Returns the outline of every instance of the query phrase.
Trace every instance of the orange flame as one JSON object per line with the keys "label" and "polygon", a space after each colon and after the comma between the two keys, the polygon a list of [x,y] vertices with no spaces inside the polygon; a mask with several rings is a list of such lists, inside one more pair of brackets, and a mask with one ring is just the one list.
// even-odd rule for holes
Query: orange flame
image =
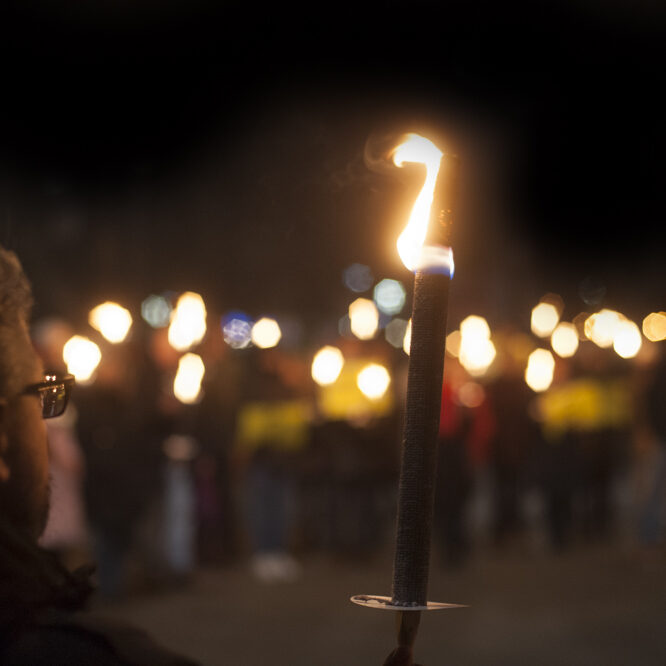
{"label": "orange flame", "polygon": [[426,175],[424,184],[416,200],[406,227],[398,238],[397,245],[398,253],[403,263],[408,269],[413,271],[423,267],[423,263],[450,263],[452,272],[452,257],[450,257],[450,250],[446,248],[445,257],[440,256],[438,261],[434,256],[424,257],[425,251],[432,256],[432,250],[441,250],[445,248],[424,248],[434,193],[443,153],[429,140],[417,134],[411,133],[406,135],[406,140],[395,149],[393,156],[393,160],[397,167],[402,167],[405,162],[420,163],[426,167]]}

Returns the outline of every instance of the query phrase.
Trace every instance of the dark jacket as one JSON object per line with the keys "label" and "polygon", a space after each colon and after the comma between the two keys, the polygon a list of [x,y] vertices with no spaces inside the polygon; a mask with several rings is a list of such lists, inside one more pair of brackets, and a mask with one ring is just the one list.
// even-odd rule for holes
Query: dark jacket
{"label": "dark jacket", "polygon": [[194,666],[195,662],[171,652],[155,644],[143,631],[84,611],[85,604],[93,589],[89,581],[90,569],[70,573],[60,565],[56,558],[5,524],[0,522],[0,663],[4,666],[75,666],[80,665],[111,666]]}

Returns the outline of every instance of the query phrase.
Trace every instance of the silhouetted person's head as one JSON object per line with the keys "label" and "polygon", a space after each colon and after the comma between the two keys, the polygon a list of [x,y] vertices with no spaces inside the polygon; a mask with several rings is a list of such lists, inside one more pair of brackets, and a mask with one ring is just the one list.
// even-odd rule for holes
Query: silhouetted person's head
{"label": "silhouetted person's head", "polygon": [[17,257],[0,246],[0,520],[37,539],[44,527],[48,511],[48,456],[46,430],[43,418],[42,394],[37,387],[44,377],[40,361],[31,343],[28,330],[28,320],[32,301],[30,288]]}

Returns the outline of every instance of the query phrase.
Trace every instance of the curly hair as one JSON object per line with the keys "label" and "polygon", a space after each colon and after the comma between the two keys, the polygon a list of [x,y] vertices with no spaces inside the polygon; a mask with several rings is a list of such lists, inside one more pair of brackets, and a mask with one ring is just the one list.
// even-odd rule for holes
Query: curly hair
{"label": "curly hair", "polygon": [[21,389],[20,383],[27,372],[31,371],[35,361],[25,353],[27,342],[29,345],[28,322],[32,305],[32,295],[30,285],[24,273],[18,257],[12,252],[0,247],[0,396],[7,398],[17,394]]}

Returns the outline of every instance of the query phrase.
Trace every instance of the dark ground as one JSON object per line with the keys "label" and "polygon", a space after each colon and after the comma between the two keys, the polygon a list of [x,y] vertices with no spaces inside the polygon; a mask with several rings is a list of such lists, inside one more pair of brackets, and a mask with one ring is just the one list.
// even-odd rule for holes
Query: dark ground
{"label": "dark ground", "polygon": [[[430,599],[469,604],[469,608],[429,613],[422,618],[415,657],[424,665],[560,666],[621,665],[662,666],[666,663],[666,638],[663,631],[666,614],[666,578],[663,574],[666,558],[663,552],[649,560],[638,558],[629,546],[587,544],[558,555],[530,547],[513,547],[510,552],[481,552],[463,570],[452,572],[435,567],[431,570]],[[353,593],[389,594],[392,561],[389,554],[373,563],[341,564],[322,559],[305,560],[303,577],[295,583],[270,585],[256,583],[245,566],[201,571],[190,588],[166,594],[138,597],[105,610],[144,627],[160,642],[210,665],[259,666],[270,664],[301,666],[380,665],[394,645],[393,618],[389,612],[362,609],[347,601]]]}

